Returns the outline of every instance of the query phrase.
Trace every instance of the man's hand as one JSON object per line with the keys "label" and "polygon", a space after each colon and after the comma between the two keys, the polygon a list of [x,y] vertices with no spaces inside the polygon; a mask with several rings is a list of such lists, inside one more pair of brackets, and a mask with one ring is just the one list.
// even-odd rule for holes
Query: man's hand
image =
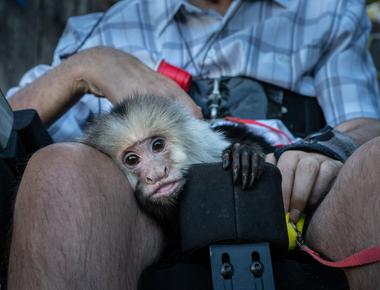
{"label": "man's hand", "polygon": [[281,172],[282,176],[282,188],[285,212],[290,212],[290,218],[292,222],[296,223],[307,206],[316,204],[322,196],[328,192],[342,165],[342,162],[335,160],[321,154],[304,152],[295,150],[293,151],[287,151],[282,154],[277,162],[273,154],[267,154],[266,161],[277,166]]}
{"label": "man's hand", "polygon": [[105,97],[115,104],[120,102],[125,98],[137,93],[161,96],[173,97],[181,101],[190,111],[196,117],[201,118],[202,114],[200,109],[186,93],[172,80],[152,70],[136,58],[124,52],[108,47],[95,47],[81,52],[71,57],[68,61],[79,66],[74,82],[75,90],[82,90],[83,93],[92,93],[96,95]]}
{"label": "man's hand", "polygon": [[9,99],[11,105],[14,110],[30,108],[37,110],[44,124],[48,126],[62,115],[86,93],[92,93],[96,95],[105,97],[115,104],[136,93],[171,97],[180,100],[191,113],[198,118],[202,118],[201,110],[185,92],[173,81],[153,71],[136,58],[121,51],[105,47],[98,47],[83,51],[70,57],[19,91]]}

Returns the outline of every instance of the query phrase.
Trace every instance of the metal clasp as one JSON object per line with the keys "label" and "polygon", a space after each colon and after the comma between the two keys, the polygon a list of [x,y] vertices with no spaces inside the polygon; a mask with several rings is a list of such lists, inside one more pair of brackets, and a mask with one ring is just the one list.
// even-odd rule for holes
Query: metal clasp
{"label": "metal clasp", "polygon": [[297,246],[300,247],[304,244],[304,240],[301,232],[297,229],[296,225],[292,222],[290,222],[290,224],[293,228],[295,231],[297,235],[296,242]]}
{"label": "metal clasp", "polygon": [[211,120],[215,120],[218,116],[219,110],[221,103],[221,98],[222,98],[220,90],[220,80],[218,79],[214,79],[213,84],[213,89],[211,93],[208,97],[209,106],[210,110],[210,116]]}

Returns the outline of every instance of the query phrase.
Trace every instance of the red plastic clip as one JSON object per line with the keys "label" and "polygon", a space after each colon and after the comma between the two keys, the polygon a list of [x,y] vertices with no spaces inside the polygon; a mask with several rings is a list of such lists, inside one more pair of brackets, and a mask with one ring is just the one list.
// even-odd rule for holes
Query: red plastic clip
{"label": "red plastic clip", "polygon": [[184,90],[188,92],[191,86],[192,78],[191,74],[190,74],[186,71],[179,68],[170,64],[163,60],[162,60],[159,66],[157,71],[160,73],[173,80]]}

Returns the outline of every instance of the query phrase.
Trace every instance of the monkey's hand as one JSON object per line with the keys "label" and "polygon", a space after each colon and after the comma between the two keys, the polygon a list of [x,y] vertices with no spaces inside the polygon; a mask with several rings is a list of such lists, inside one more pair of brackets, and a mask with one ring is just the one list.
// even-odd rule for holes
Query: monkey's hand
{"label": "monkey's hand", "polygon": [[263,169],[263,165],[265,161],[265,155],[262,150],[260,146],[256,143],[246,142],[248,143],[234,143],[228,148],[223,152],[222,158],[223,168],[226,169],[231,168],[232,172],[233,182],[236,184],[241,181],[242,189],[246,189],[251,188],[255,180],[259,178],[262,173]]}

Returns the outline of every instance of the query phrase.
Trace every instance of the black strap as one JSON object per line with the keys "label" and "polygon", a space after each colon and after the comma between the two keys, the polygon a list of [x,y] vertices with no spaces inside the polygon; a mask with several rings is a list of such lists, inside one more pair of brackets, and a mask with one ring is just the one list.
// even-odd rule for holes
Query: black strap
{"label": "black strap", "polygon": [[[247,77],[238,76],[234,77],[225,77],[220,79],[219,88],[221,100],[218,112],[218,118],[222,118],[226,116],[231,116],[250,119],[281,119],[284,123],[295,136],[302,138],[314,132],[319,130],[325,126],[325,120],[321,109],[315,97],[304,96],[286,89]],[[214,80],[207,79],[201,80],[194,80],[189,93],[197,104],[201,107],[205,118],[210,118],[210,108],[209,97],[213,90],[213,86]]]}
{"label": "black strap", "polygon": [[345,162],[351,154],[355,151],[358,146],[351,137],[343,133],[338,131],[329,126],[327,126],[322,129],[310,135],[305,138],[294,143],[286,146],[275,151],[275,157],[278,159],[284,151],[295,150],[299,150],[309,152],[316,152],[325,155],[342,162]]}

